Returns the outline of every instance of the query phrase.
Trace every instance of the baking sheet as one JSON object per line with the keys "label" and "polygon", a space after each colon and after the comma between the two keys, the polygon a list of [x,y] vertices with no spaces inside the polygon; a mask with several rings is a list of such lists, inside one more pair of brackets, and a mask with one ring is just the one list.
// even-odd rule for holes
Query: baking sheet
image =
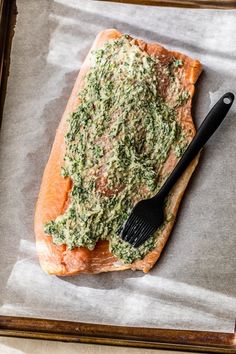
{"label": "baking sheet", "polygon": [[34,207],[44,167],[48,157],[57,127],[80,67],[97,33],[102,29],[114,27],[122,31],[149,41],[156,41],[173,50],[178,50],[200,59],[205,68],[197,86],[193,114],[198,126],[207,111],[222,94],[229,90],[236,92],[236,36],[236,11],[173,9],[80,0],[17,0],[18,18],[13,43],[10,73],[1,134],[1,203],[0,228],[1,232],[0,265],[0,314],[39,317],[97,323],[150,327],[233,332],[235,323],[236,295],[236,283],[235,279],[236,263],[235,251],[236,247],[236,162],[235,158],[236,140],[236,104],[232,109],[226,120],[202,153],[201,162],[187,190],[174,231],[156,267],[148,274],[129,271],[96,275],[82,275],[73,277],[61,278],[44,274],[37,261],[33,229]]}

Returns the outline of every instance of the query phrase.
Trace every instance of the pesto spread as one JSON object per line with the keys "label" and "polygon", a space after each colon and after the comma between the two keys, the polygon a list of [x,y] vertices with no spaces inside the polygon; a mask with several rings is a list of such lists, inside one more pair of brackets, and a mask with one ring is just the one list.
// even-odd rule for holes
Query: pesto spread
{"label": "pesto spread", "polygon": [[[122,241],[116,232],[127,219],[134,205],[138,201],[152,196],[156,194],[162,182],[160,175],[160,171],[168,156],[171,146],[180,156],[182,148],[181,128],[177,123],[176,118],[175,107],[181,104],[180,98],[176,97],[176,106],[168,105],[158,92],[158,58],[150,56],[133,43],[128,36],[123,36],[119,39],[107,42],[104,47],[93,52],[91,68],[85,79],[84,87],[79,94],[80,103],[75,111],[68,119],[68,130],[65,136],[66,150],[62,175],[71,178],[73,186],[69,196],[70,204],[64,214],[47,223],[44,228],[45,232],[51,236],[55,244],[66,244],[69,249],[82,246],[92,251],[99,239],[108,240],[110,249],[119,259],[126,263],[131,263],[137,259],[141,259],[151,250],[155,247],[158,232],[141,246],[136,249],[126,242]],[[173,58],[172,71],[183,64]],[[188,98],[186,93],[182,100]]]}

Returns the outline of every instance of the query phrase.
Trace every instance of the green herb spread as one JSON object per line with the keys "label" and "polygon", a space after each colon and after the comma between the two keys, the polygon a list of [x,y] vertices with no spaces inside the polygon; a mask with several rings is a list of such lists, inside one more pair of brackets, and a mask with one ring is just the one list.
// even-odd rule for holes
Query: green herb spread
{"label": "green herb spread", "polygon": [[[86,76],[84,87],[79,94],[80,103],[75,112],[68,118],[68,130],[65,137],[66,149],[62,171],[62,176],[71,178],[73,186],[69,196],[70,204],[64,214],[46,224],[44,229],[47,234],[51,235],[55,244],[66,244],[69,249],[82,246],[92,251],[99,239],[109,240],[110,250],[121,260],[126,263],[131,263],[137,259],[141,259],[151,250],[155,247],[158,232],[137,249],[120,239],[117,235],[117,231],[127,219],[135,202],[153,196],[158,190],[162,182],[160,175],[160,171],[168,156],[171,146],[180,156],[182,140],[179,136],[180,127],[177,123],[175,109],[166,103],[157,90],[159,78],[157,68],[159,62],[158,58],[150,56],[136,45],[132,43],[128,36],[123,36],[119,39],[107,42],[103,48],[93,52],[92,58],[91,69]],[[182,65],[182,61],[177,61],[173,58],[172,69]],[[178,99],[175,106],[182,104]]]}

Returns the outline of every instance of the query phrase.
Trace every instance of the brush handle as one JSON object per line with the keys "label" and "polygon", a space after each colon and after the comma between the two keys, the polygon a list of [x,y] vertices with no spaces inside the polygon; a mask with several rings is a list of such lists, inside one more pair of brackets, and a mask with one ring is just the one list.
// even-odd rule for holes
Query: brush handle
{"label": "brush handle", "polygon": [[193,159],[198,153],[208,140],[214,133],[221,123],[226,116],[234,100],[234,94],[229,92],[222,96],[209,112],[197,131],[195,136],[188,147],[171,174],[155,197],[154,195],[153,199],[159,198],[165,198],[168,194],[174,185],[186,169],[190,163]]}

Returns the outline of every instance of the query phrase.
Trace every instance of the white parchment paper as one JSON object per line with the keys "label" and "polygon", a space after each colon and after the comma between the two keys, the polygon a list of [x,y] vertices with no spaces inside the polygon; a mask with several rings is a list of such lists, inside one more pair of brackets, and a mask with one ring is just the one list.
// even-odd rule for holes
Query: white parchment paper
{"label": "white parchment paper", "polygon": [[82,0],[17,0],[18,16],[12,51],[10,73],[1,134],[1,150],[0,281],[0,314],[51,318],[85,322],[152,327],[233,332],[235,323],[236,295],[236,234],[236,103],[228,116],[202,153],[201,162],[188,187],[175,228],[165,249],[155,268],[148,274],[129,271],[96,275],[85,275],[63,278],[45,275],[40,268],[35,251],[33,224],[34,207],[44,167],[49,155],[54,136],[79,69],[97,33],[102,29],[114,27],[122,31],[149,41],[156,41],[173,50],[179,50],[203,62],[204,70],[197,86],[193,112],[197,126],[201,122],[208,110],[225,91],[236,91],[236,11],[227,11],[176,9],[128,5]]}

